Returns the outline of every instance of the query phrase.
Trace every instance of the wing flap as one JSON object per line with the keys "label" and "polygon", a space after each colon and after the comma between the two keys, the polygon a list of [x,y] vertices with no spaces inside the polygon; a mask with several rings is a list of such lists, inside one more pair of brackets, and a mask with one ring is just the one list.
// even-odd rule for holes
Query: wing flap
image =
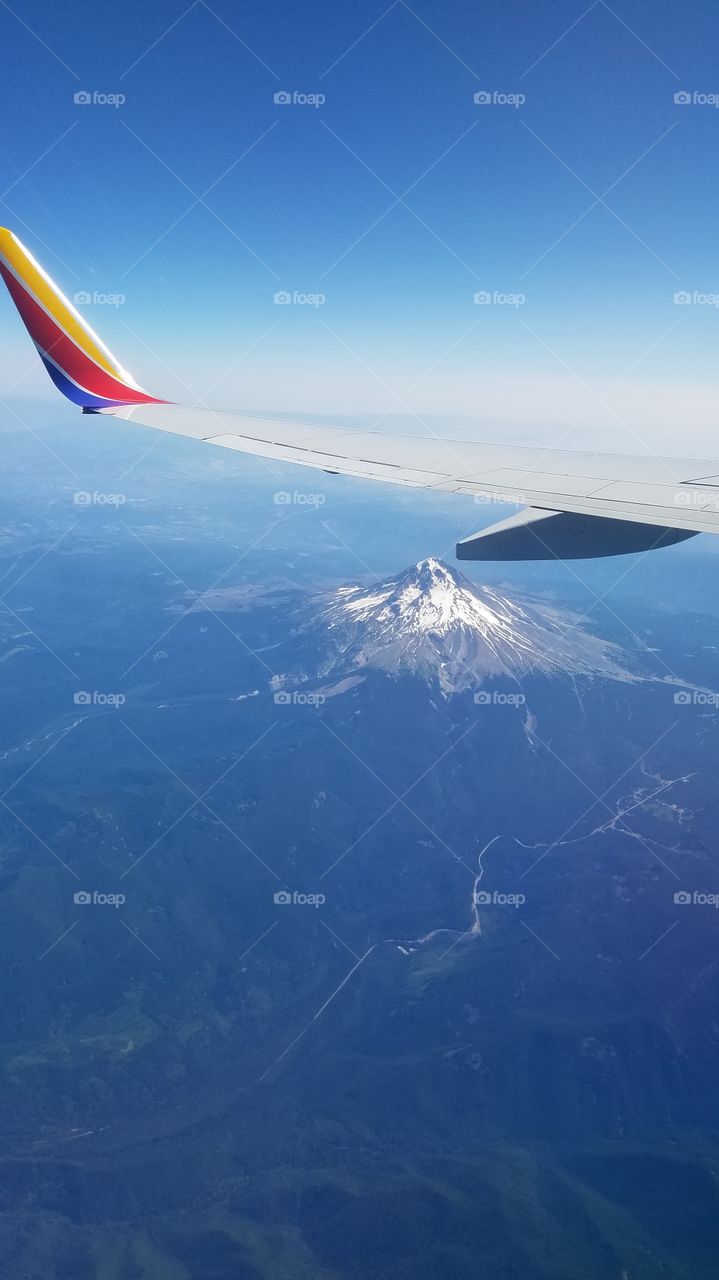
{"label": "wing flap", "polygon": [[690,531],[611,518],[587,516],[531,508],[460,541],[456,548],[457,559],[468,561],[503,561],[559,559],[564,560],[594,558],[641,552],[681,542],[695,535]]}

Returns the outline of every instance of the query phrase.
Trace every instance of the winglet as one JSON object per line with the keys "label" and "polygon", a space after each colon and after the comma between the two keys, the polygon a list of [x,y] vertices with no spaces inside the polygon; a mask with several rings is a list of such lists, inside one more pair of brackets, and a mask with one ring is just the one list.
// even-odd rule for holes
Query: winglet
{"label": "winglet", "polygon": [[84,409],[98,409],[127,404],[166,403],[147,394],[133,380],[17,237],[8,229],[0,227],[0,273],[53,382],[66,397]]}

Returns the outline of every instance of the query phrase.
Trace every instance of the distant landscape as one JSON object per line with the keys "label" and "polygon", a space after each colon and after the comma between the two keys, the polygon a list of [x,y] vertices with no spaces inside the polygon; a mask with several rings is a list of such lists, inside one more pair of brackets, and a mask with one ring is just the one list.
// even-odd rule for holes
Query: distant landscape
{"label": "distant landscape", "polygon": [[[122,504],[81,503],[31,441],[6,432],[0,665],[2,802],[0,949],[6,978],[0,1012],[4,1184],[0,1229],[9,1274],[40,1280],[264,1280],[474,1276],[523,1280],[710,1280],[719,1243],[717,940],[716,796],[707,762],[716,757],[716,619],[702,592],[714,566],[698,553],[663,551],[661,595],[643,564],[633,569],[636,587],[587,612],[595,597],[570,579],[479,565],[460,575],[442,536],[452,521],[442,500],[387,496],[369,526],[363,486],[342,480],[312,512],[275,504],[276,480],[257,469],[240,504],[233,461],[189,466],[182,443],[163,462],[172,484],[154,482],[152,465],[119,485],[96,468],[86,435],[63,438],[65,457],[77,448],[84,493],[124,493]],[[397,550],[377,550],[391,524],[403,526]],[[212,521],[199,519],[208,485],[216,495]],[[697,605],[691,614],[674,606],[691,587]]]}

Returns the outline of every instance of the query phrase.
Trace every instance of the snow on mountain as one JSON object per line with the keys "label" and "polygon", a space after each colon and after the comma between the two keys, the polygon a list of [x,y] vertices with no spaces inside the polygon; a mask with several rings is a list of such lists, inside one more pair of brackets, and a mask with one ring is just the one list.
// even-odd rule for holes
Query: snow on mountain
{"label": "snow on mountain", "polygon": [[522,601],[473,582],[435,558],[427,558],[398,575],[369,587],[349,586],[312,598],[310,619],[301,630],[325,634],[334,656],[330,669],[375,668],[399,675],[413,673],[438,682],[445,694],[477,687],[489,679],[537,673],[596,676],[624,680],[637,678],[627,670],[625,653],[617,646],[588,633],[577,616],[542,603]]}

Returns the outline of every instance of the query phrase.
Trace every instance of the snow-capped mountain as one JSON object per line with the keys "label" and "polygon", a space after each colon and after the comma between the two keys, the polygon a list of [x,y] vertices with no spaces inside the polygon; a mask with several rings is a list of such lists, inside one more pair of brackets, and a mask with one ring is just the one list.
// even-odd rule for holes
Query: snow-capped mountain
{"label": "snow-capped mountain", "polygon": [[397,675],[412,673],[437,681],[445,694],[476,687],[495,677],[518,677],[531,673],[600,676],[613,679],[634,679],[627,668],[626,656],[619,647],[588,632],[577,616],[539,602],[522,601],[476,583],[432,557],[370,587],[348,586],[312,598],[311,617],[300,629],[316,638],[327,657],[323,672],[373,667]]}

